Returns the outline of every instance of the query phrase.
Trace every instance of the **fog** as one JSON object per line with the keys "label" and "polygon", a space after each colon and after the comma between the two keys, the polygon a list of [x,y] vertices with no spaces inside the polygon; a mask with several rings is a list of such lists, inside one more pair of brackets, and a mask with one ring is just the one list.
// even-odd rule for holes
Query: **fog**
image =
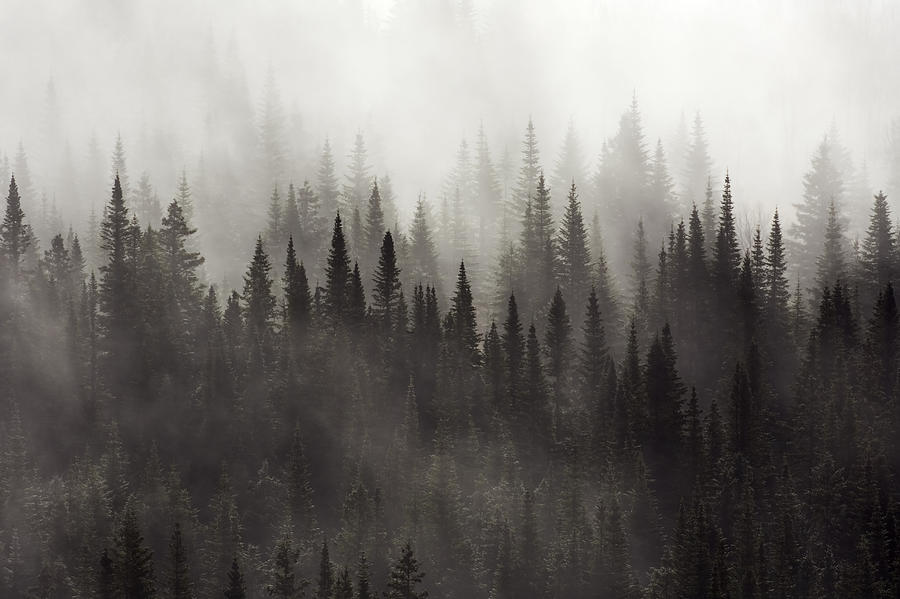
{"label": "fog", "polygon": [[[331,2],[95,1],[70,3],[6,0],[0,31],[0,67],[5,87],[0,99],[0,149],[11,161],[22,141],[39,190],[56,199],[62,213],[83,218],[85,205],[105,201],[55,183],[61,148],[68,148],[76,165],[85,161],[92,135],[107,159],[117,133],[122,135],[133,180],[145,169],[163,198],[172,195],[180,169],[195,170],[200,156],[253,138],[235,133],[257,125],[269,72],[288,123],[289,173],[294,180],[308,176],[325,136],[330,138],[341,170],[357,129],[364,132],[375,173],[391,173],[403,214],[408,214],[419,191],[436,195],[462,137],[472,141],[483,122],[497,162],[505,148],[516,156],[526,121],[533,116],[545,167],[551,169],[570,118],[574,120],[592,171],[603,139],[614,135],[618,117],[636,94],[643,116],[648,141],[670,144],[681,116],[703,115],[716,171],[732,170],[736,195],[768,209],[797,201],[809,156],[824,133],[834,125],[857,162],[866,161],[873,187],[885,186],[887,128],[896,111],[900,74],[893,63],[900,51],[897,35],[898,8],[895,2],[615,2],[569,1],[561,3],[504,0],[464,2]],[[49,113],[47,87],[53,82],[58,116]],[[234,82],[227,88],[215,83],[222,75]]]}

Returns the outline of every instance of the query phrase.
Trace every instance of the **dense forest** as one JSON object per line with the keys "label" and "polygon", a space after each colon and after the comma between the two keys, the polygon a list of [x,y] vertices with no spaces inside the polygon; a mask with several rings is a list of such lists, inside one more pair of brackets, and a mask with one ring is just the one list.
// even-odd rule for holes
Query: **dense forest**
{"label": "dense forest", "polygon": [[[435,204],[420,196],[411,222],[403,223],[389,178],[372,176],[362,134],[357,136],[345,175],[339,175],[328,141],[308,181],[269,185],[256,199],[268,216],[245,247],[232,231],[257,222],[196,199],[185,172],[173,200],[162,205],[146,177],[129,186],[122,139],[117,139],[107,188],[87,222],[66,223],[37,198],[23,148],[10,167],[0,243],[0,597],[188,598],[311,597],[326,599],[477,597],[723,598],[890,597],[900,596],[900,447],[900,315],[892,283],[900,272],[900,236],[884,193],[873,193],[834,130],[822,138],[803,181],[804,195],[760,222],[742,222],[731,189],[741,172],[714,171],[700,115],[685,129],[672,174],[663,143],[647,144],[636,99],[603,149],[595,173],[582,163],[576,128],[570,125],[558,162],[544,174],[534,123],[527,123],[518,168],[495,166],[483,131],[471,151],[464,141]],[[241,257],[241,279],[220,268],[210,277],[203,254]],[[868,202],[868,221],[847,208]]]}

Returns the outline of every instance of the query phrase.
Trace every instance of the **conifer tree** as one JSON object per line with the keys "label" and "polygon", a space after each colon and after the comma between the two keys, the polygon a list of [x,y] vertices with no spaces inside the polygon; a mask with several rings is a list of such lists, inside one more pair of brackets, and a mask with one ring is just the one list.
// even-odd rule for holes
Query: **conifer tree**
{"label": "conifer tree", "polygon": [[662,143],[661,139],[658,139],[650,169],[649,184],[649,192],[652,204],[667,213],[672,214],[676,212],[676,202],[677,198],[674,188],[674,183],[668,169],[665,152]]}
{"label": "conifer tree", "polygon": [[507,316],[503,326],[502,342],[505,359],[505,365],[507,386],[506,391],[506,400],[511,409],[517,410],[522,399],[523,389],[523,380],[525,360],[525,341],[522,330],[522,326],[518,312],[518,308],[514,294],[510,294],[508,302]]}
{"label": "conifer tree", "polygon": [[349,210],[360,209],[370,190],[370,183],[369,166],[367,162],[367,153],[362,132],[357,132],[350,156],[349,172],[346,176],[346,182],[343,191],[343,210]]}
{"label": "conifer tree", "polygon": [[471,289],[466,272],[465,264],[461,261],[458,274],[455,293],[451,300],[451,307],[448,318],[452,325],[452,340],[462,364],[470,364],[475,367],[480,363],[479,338],[477,331],[476,316]]}
{"label": "conifer tree", "polygon": [[413,282],[418,283],[434,284],[438,283],[438,260],[431,229],[428,222],[427,209],[424,199],[420,196],[417,202],[415,211],[409,234],[410,242],[410,256],[411,260],[409,276]]}
{"label": "conifer tree", "polygon": [[291,444],[286,479],[289,506],[294,530],[303,536],[308,534],[314,529],[315,517],[313,499],[313,491],[310,481],[310,475],[308,462],[305,453],[299,425],[294,428]]}
{"label": "conifer tree", "polygon": [[228,580],[227,585],[223,593],[225,599],[246,599],[246,590],[243,576],[241,572],[236,557],[232,562],[228,575]]}
{"label": "conifer tree", "polygon": [[366,221],[364,227],[364,247],[362,255],[369,261],[374,260],[374,258],[379,252],[386,229],[384,219],[384,214],[381,203],[381,197],[378,186],[377,180],[373,182],[371,193],[369,196],[366,214]]}
{"label": "conifer tree", "polygon": [[650,300],[650,276],[651,268],[647,253],[647,243],[644,228],[643,220],[639,218],[633,243],[632,274],[632,288],[633,308],[641,327],[646,326],[646,320],[649,314]]}
{"label": "conifer tree", "polygon": [[329,138],[326,137],[319,163],[316,181],[316,192],[321,203],[325,215],[329,216],[336,213],[339,207],[339,200],[340,194],[334,161]]}
{"label": "conifer tree", "polygon": [[425,575],[420,569],[419,561],[414,556],[410,543],[408,541],[401,549],[401,554],[392,565],[388,584],[387,599],[427,599],[428,591],[419,591],[418,587],[422,582]]}
{"label": "conifer tree", "polygon": [[546,333],[545,346],[548,358],[548,369],[554,383],[554,398],[555,406],[554,415],[555,423],[558,429],[561,408],[560,404],[565,402],[564,395],[567,389],[567,380],[571,354],[571,324],[566,309],[566,305],[558,286],[550,307]]}
{"label": "conifer tree", "polygon": [[193,598],[192,584],[188,566],[187,555],[187,551],[183,541],[180,523],[176,523],[174,529],[169,546],[171,570],[169,584],[169,593],[172,599],[189,599]]}
{"label": "conifer tree", "polygon": [[788,319],[788,306],[790,295],[786,276],[787,264],[778,212],[776,209],[767,242],[765,263],[766,267],[766,277],[761,283],[765,283],[765,301],[766,318],[771,332],[780,338],[787,329]]}
{"label": "conifer tree", "polygon": [[166,215],[162,220],[159,238],[164,270],[171,295],[172,309],[177,320],[177,331],[188,330],[200,311],[201,291],[196,270],[205,262],[199,252],[191,250],[192,242],[191,237],[196,233],[196,229],[191,228],[179,201],[174,199],[168,206]]}
{"label": "conifer tree", "polygon": [[540,168],[539,163],[539,151],[534,127],[532,119],[529,117],[525,138],[522,144],[522,164],[513,195],[513,204],[508,210],[515,215],[522,214],[526,205],[535,194],[537,186]]}
{"label": "conifer tree", "polygon": [[274,559],[274,567],[272,583],[267,588],[268,594],[278,599],[294,599],[301,596],[309,582],[302,578],[298,578],[295,572],[295,567],[299,559],[299,550],[295,549],[289,536],[284,535],[276,544]]}
{"label": "conifer tree", "polygon": [[335,218],[331,244],[326,269],[325,304],[328,313],[334,322],[342,322],[347,313],[349,302],[349,291],[351,275],[350,262],[342,226],[340,214],[338,213]]}
{"label": "conifer tree", "polygon": [[155,593],[152,557],[151,551],[145,546],[143,537],[140,530],[136,511],[131,499],[125,507],[114,538],[115,544],[115,551],[113,561],[113,571],[115,575],[116,596],[131,599],[151,599]]}
{"label": "conifer tree", "polygon": [[822,252],[821,235],[826,228],[831,204],[835,205],[837,214],[841,213],[844,189],[844,183],[835,162],[828,136],[824,136],[812,158],[811,169],[805,175],[803,181],[804,190],[802,201],[794,205],[796,212],[796,223],[791,230],[791,236],[796,244],[794,261],[805,281],[814,273],[817,256]]}
{"label": "conifer tree", "polygon": [[319,575],[317,581],[316,599],[331,599],[334,585],[335,583],[333,566],[330,560],[327,540],[324,540],[322,546],[320,557],[320,562]]}
{"label": "conifer tree", "polygon": [[244,307],[244,317],[248,335],[253,343],[261,343],[271,334],[276,300],[272,292],[272,280],[270,276],[271,266],[260,235],[257,240],[253,257],[244,278],[243,292],[241,297]]}
{"label": "conifer tree", "polygon": [[270,199],[267,216],[267,227],[265,237],[266,243],[272,252],[281,246],[283,234],[283,210],[279,193],[277,187],[274,186]]}
{"label": "conifer tree", "polygon": [[711,178],[708,175],[701,214],[702,222],[702,229],[705,235],[705,239],[706,243],[705,247],[707,255],[712,255],[715,249],[716,237],[715,233],[716,229],[716,223],[718,217],[715,204]]}
{"label": "conifer tree", "polygon": [[587,235],[576,190],[575,184],[572,183],[568,198],[568,204],[565,211],[557,242],[560,256],[560,280],[570,302],[581,302],[585,295],[590,278],[590,253],[588,248]]}
{"label": "conifer tree", "polygon": [[387,333],[393,332],[399,321],[398,306],[402,291],[401,292],[400,270],[397,263],[392,234],[388,231],[383,233],[378,264],[373,277],[373,294],[372,305],[374,314],[380,323],[383,331]]}
{"label": "conifer tree", "polygon": [[607,350],[604,326],[595,289],[592,285],[587,303],[583,329],[583,338],[580,355],[580,371],[585,397],[596,413],[602,413],[603,392],[606,381],[606,366]]}
{"label": "conifer tree", "polygon": [[713,277],[719,293],[723,294],[736,286],[741,259],[741,253],[737,237],[731,192],[730,176],[726,173],[722,199],[720,207],[719,221],[716,233],[716,242],[713,260]]}
{"label": "conifer tree", "polygon": [[32,236],[29,225],[24,222],[25,215],[21,205],[21,200],[14,175],[10,180],[3,221],[0,225],[0,250],[2,250],[6,265],[13,277],[18,276],[24,257],[32,241]]}
{"label": "conifer tree", "polygon": [[[702,119],[699,110],[695,115],[692,126],[691,140],[687,155],[685,158],[684,189],[682,196],[685,207],[703,202],[704,196],[704,190],[711,184],[710,175],[712,167]],[[711,227],[705,230],[712,231]],[[713,223],[711,218],[709,224]]]}
{"label": "conifer tree", "polygon": [[873,298],[879,289],[883,288],[895,275],[897,271],[897,250],[895,246],[896,242],[886,196],[880,192],[875,197],[870,218],[870,222],[862,249],[861,264],[862,269],[861,278],[869,298]]}
{"label": "conifer tree", "polygon": [[373,595],[370,593],[369,582],[369,563],[364,552],[362,553],[359,558],[357,570],[357,582],[355,599],[372,599]]}
{"label": "conifer tree", "polygon": [[576,184],[583,186],[587,184],[587,176],[584,156],[574,120],[570,118],[563,141],[553,173],[553,186],[559,189],[565,189]]}
{"label": "conifer tree", "polygon": [[108,549],[104,549],[99,562],[99,571],[97,577],[97,599],[114,599],[117,597],[116,592],[116,582],[113,562],[109,555]]}
{"label": "conifer tree", "polygon": [[312,298],[306,273],[303,263],[298,263],[292,236],[288,238],[288,242],[282,282],[285,298],[285,322],[294,337],[295,343],[303,339],[308,331],[310,325],[312,308]]}
{"label": "conifer tree", "polygon": [[839,280],[846,276],[844,250],[845,246],[843,228],[838,217],[835,205],[833,201],[829,205],[827,222],[824,234],[824,250],[817,260],[817,266],[815,283],[817,290],[833,286]]}

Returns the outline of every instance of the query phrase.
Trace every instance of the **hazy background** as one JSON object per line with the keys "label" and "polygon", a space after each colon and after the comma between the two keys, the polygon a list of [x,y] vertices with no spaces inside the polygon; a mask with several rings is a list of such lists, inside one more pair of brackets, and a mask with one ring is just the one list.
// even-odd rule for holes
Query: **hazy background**
{"label": "hazy background", "polygon": [[101,207],[109,188],[80,176],[102,161],[105,178],[117,132],[122,135],[132,187],[145,170],[165,206],[183,168],[193,182],[203,161],[235,176],[235,184],[221,179],[218,195],[251,208],[262,226],[268,194],[239,182],[251,174],[265,98],[275,102],[285,127],[286,179],[313,178],[322,142],[330,137],[341,178],[356,131],[364,132],[374,175],[390,173],[402,217],[407,217],[420,190],[435,198],[463,137],[472,144],[482,121],[497,165],[507,149],[513,174],[518,170],[520,143],[529,115],[534,118],[544,168],[553,168],[569,119],[574,119],[592,174],[603,139],[615,135],[618,119],[635,93],[641,109],[649,148],[662,138],[676,179],[678,161],[670,146],[682,114],[689,125],[696,110],[702,112],[716,172],[730,168],[739,207],[765,214],[777,206],[789,212],[802,193],[802,176],[819,141],[834,126],[858,166],[865,161],[872,189],[887,188],[888,125],[900,112],[898,1],[725,2],[474,0],[324,0],[237,2],[167,0],[58,2],[47,0],[3,0],[0,30],[0,153],[12,163],[22,142],[36,191],[56,203],[64,221],[83,228],[91,204]]}

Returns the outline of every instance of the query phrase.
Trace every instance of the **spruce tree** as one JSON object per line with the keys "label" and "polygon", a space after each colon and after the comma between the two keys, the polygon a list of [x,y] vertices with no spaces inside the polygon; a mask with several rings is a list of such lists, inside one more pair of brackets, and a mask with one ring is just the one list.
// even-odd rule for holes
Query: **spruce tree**
{"label": "spruce tree", "polygon": [[557,430],[560,424],[561,404],[565,404],[572,347],[571,330],[571,324],[561,291],[558,286],[550,306],[545,341],[545,347],[548,358],[548,369],[553,381],[554,389],[554,419]]}
{"label": "spruce tree", "polygon": [[321,202],[324,215],[329,216],[338,212],[340,192],[338,188],[338,182],[335,170],[335,166],[329,138],[326,137],[319,163],[316,181],[316,192]]}
{"label": "spruce tree", "polygon": [[815,271],[816,258],[822,251],[821,234],[826,229],[831,203],[835,205],[837,214],[840,214],[843,199],[844,185],[832,154],[832,145],[825,135],[812,158],[811,168],[804,177],[803,182],[804,189],[802,201],[793,205],[796,211],[796,223],[791,230],[791,236],[796,244],[794,261],[799,269],[804,280],[808,280]]}
{"label": "spruce tree", "polygon": [[765,303],[766,319],[772,333],[778,338],[783,336],[787,329],[790,294],[786,275],[787,265],[778,211],[776,209],[767,242],[765,263],[766,269],[766,275],[764,280],[756,283],[765,285]]}
{"label": "spruce tree", "polygon": [[897,271],[897,257],[896,240],[894,235],[890,212],[886,196],[880,192],[875,197],[870,218],[870,222],[862,249],[861,261],[861,281],[867,294],[867,298],[870,303],[879,290],[883,289],[886,284],[893,279]]}
{"label": "spruce tree", "polygon": [[317,581],[316,599],[332,599],[332,593],[335,582],[334,577],[334,571],[333,566],[330,560],[327,540],[324,540],[322,546],[320,557],[319,575]]}
{"label": "spruce tree", "polygon": [[632,270],[632,293],[633,309],[641,328],[646,327],[650,304],[650,280],[651,266],[647,254],[647,244],[643,220],[639,218],[633,243],[633,255],[631,264]]}
{"label": "spruce tree", "polygon": [[522,164],[514,191],[512,195],[514,201],[509,210],[514,215],[522,214],[526,205],[535,196],[540,168],[539,163],[539,151],[534,127],[532,119],[529,117],[524,140],[522,144]]}
{"label": "spruce tree", "polygon": [[253,257],[244,278],[244,286],[241,298],[244,308],[244,316],[247,333],[253,343],[261,343],[271,334],[276,300],[272,292],[272,280],[270,276],[271,266],[260,235],[257,239]]}
{"label": "spruce tree", "polygon": [[502,341],[505,358],[506,379],[507,383],[506,394],[506,401],[510,408],[517,410],[522,399],[525,358],[525,342],[521,323],[518,312],[518,308],[514,294],[510,294],[508,302],[507,315],[503,325]]}
{"label": "spruce tree", "polygon": [[383,233],[378,264],[373,277],[373,291],[372,306],[374,315],[378,320],[383,332],[391,335],[399,321],[398,306],[402,291],[401,290],[400,271],[397,262],[392,234],[388,231]]}
{"label": "spruce tree", "polygon": [[246,599],[246,589],[243,576],[241,572],[236,557],[232,562],[228,575],[228,581],[223,594],[225,599]]}
{"label": "spruce tree", "polygon": [[266,243],[270,251],[275,251],[281,247],[284,232],[283,225],[283,210],[279,193],[278,188],[274,187],[270,199],[267,216],[267,226],[265,236]]}
{"label": "spruce tree", "polygon": [[718,293],[725,294],[736,286],[741,258],[741,254],[737,236],[731,192],[730,177],[726,172],[725,181],[720,209],[718,227],[716,231],[716,243],[713,258],[713,276]]}
{"label": "spruce tree", "polygon": [[125,507],[114,536],[115,546],[115,551],[113,559],[113,571],[115,575],[116,596],[125,599],[151,599],[155,594],[155,589],[153,572],[152,553],[145,545],[144,538],[141,533],[133,500],[129,500]]}
{"label": "spruce tree", "polygon": [[381,196],[379,192],[377,180],[373,182],[371,193],[369,196],[366,214],[366,221],[364,227],[364,247],[359,251],[362,258],[363,256],[367,264],[372,263],[379,252],[386,230],[384,219],[384,215],[381,204]]}
{"label": "spruce tree", "polygon": [[346,176],[346,181],[343,191],[343,209],[352,211],[360,209],[370,189],[369,165],[367,163],[367,153],[362,132],[357,132],[350,156],[349,172]]}
{"label": "spruce tree", "polygon": [[410,242],[410,254],[411,262],[409,276],[414,283],[438,284],[438,259],[432,234],[428,221],[427,208],[424,199],[420,196],[417,202],[415,211],[409,234]]}
{"label": "spruce tree", "polygon": [[580,303],[584,298],[590,279],[590,253],[588,247],[587,235],[576,190],[575,184],[571,183],[567,205],[560,230],[557,242],[560,258],[560,280],[567,297],[570,303]]}
{"label": "spruce tree", "polygon": [[309,582],[302,578],[298,578],[295,572],[295,568],[299,558],[299,550],[295,549],[289,536],[284,535],[276,544],[274,559],[274,566],[272,583],[267,588],[268,594],[278,599],[294,599],[301,596]]}
{"label": "spruce tree", "polygon": [[392,563],[388,584],[388,589],[385,595],[387,599],[427,599],[428,591],[419,591],[418,587],[422,582],[425,575],[420,569],[419,561],[414,556],[410,543],[407,541],[401,549],[401,555]]}
{"label": "spruce tree", "polygon": [[587,184],[587,176],[584,155],[575,124],[574,119],[570,119],[567,127],[565,136],[553,172],[553,186],[560,190],[576,184],[583,186]]}
{"label": "spruce tree", "polygon": [[369,574],[369,563],[367,560],[365,553],[361,553],[359,558],[357,570],[357,582],[355,599],[372,599],[373,597],[370,591]]}
{"label": "spruce tree", "polygon": [[15,178],[13,175],[10,180],[4,216],[0,229],[0,246],[6,266],[14,278],[18,276],[25,255],[31,243],[32,235],[29,227],[24,221],[25,215],[21,205],[21,201]]}
{"label": "spruce tree", "polygon": [[193,596],[192,583],[188,566],[187,555],[187,550],[183,541],[180,523],[176,522],[170,542],[169,546],[171,570],[169,576],[169,596],[173,599],[191,599]]}
{"label": "spruce tree", "polygon": [[335,218],[331,244],[326,269],[325,300],[325,307],[333,322],[338,323],[344,321],[348,310],[350,281],[351,277],[350,262],[342,226],[340,214],[338,213]]}
{"label": "spruce tree", "polygon": [[306,273],[303,263],[298,263],[292,236],[288,238],[288,242],[282,282],[285,298],[285,322],[290,331],[296,344],[306,336],[310,325],[312,306],[312,298]]}
{"label": "spruce tree", "polygon": [[844,252],[845,242],[843,228],[838,217],[835,205],[833,201],[829,204],[827,224],[824,233],[824,249],[817,259],[816,277],[815,281],[817,291],[832,286],[838,281],[846,276],[846,268]]}
{"label": "spruce tree", "polygon": [[704,191],[710,183],[710,175],[712,167],[702,119],[699,110],[695,115],[692,126],[691,141],[685,161],[684,182],[682,196],[685,208],[693,204],[700,204],[704,198]]}

